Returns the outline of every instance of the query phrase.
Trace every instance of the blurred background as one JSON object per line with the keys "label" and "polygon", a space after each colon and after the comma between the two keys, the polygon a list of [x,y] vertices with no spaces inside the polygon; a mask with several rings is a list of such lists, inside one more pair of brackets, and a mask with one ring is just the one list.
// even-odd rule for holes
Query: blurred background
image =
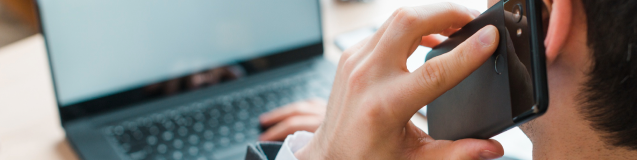
{"label": "blurred background", "polygon": [[35,6],[31,0],[0,0],[0,47],[6,46],[6,45],[19,40],[38,33],[38,22],[35,15]]}

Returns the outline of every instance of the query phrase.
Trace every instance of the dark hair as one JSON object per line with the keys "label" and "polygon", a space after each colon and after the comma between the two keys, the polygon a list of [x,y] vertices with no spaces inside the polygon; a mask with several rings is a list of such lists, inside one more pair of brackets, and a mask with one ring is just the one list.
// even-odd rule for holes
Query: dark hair
{"label": "dark hair", "polygon": [[637,150],[637,0],[582,0],[587,20],[587,44],[591,51],[592,63],[581,97],[582,107],[581,112],[608,145],[616,147],[623,147],[633,150]]}

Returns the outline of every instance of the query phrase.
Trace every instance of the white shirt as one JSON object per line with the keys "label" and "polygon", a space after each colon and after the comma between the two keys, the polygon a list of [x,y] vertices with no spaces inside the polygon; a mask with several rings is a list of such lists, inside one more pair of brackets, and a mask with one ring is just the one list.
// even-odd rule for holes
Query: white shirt
{"label": "white shirt", "polygon": [[299,160],[293,154],[304,146],[313,138],[314,134],[314,133],[309,132],[305,131],[298,131],[293,134],[287,136],[276,157],[275,160]]}

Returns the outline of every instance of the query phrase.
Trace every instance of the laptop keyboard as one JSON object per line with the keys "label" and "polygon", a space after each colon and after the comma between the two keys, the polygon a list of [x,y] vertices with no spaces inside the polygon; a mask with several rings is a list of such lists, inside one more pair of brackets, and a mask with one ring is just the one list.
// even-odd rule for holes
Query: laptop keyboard
{"label": "laptop keyboard", "polygon": [[292,102],[313,97],[328,98],[331,83],[323,78],[312,80],[311,76],[319,76],[310,74],[303,74],[262,85],[246,89],[225,95],[204,99],[161,112],[151,114],[105,127],[104,130],[112,144],[116,145],[117,150],[127,158],[134,159],[154,159],[158,160],[171,159],[193,159],[198,160],[221,159],[242,159],[248,143],[256,142],[261,131],[258,117],[263,113]]}

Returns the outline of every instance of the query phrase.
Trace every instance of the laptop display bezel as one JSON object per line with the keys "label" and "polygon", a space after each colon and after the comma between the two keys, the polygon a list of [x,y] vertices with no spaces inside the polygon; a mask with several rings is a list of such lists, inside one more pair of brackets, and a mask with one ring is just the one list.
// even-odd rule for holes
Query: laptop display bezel
{"label": "laptop display bezel", "polygon": [[[131,96],[131,92],[142,89],[146,86],[131,89],[104,96],[65,106],[61,104],[57,84],[56,86],[55,72],[53,67],[52,54],[47,40],[47,36],[40,9],[40,4],[38,0],[34,2],[35,7],[36,17],[39,23],[39,28],[44,40],[49,66],[52,83],[56,99],[56,104],[58,108],[62,125],[64,126],[65,123],[73,120],[91,116],[101,113],[122,109],[144,103],[163,98],[166,97],[154,97],[145,99],[130,101],[124,100]],[[322,56],[324,52],[323,37],[321,36],[318,42],[301,47],[281,52],[271,53],[267,54],[267,56],[259,57],[241,62],[239,63],[245,63],[252,60],[258,59],[262,61],[268,61],[271,65],[266,69],[269,70],[274,69],[286,65],[304,61],[318,56]],[[318,10],[319,31],[320,35],[323,35],[322,17],[321,13],[320,2],[316,0],[317,12]],[[187,93],[191,91],[177,93],[179,94]],[[181,78],[179,77],[174,77],[174,79]],[[196,75],[197,72],[191,73]],[[170,79],[164,81],[169,81]]]}

